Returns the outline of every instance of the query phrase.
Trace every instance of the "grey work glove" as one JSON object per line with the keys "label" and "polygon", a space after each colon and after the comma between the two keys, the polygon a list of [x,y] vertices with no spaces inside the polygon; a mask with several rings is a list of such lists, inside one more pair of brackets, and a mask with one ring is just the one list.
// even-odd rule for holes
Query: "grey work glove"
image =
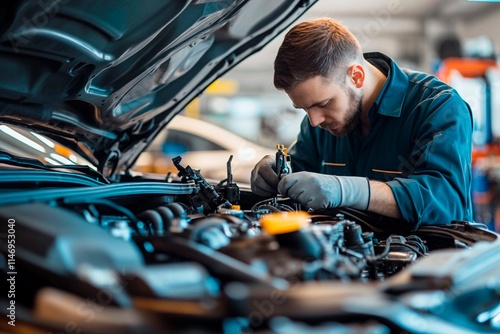
{"label": "grey work glove", "polygon": [[288,197],[309,209],[319,209],[346,206],[357,209],[365,210],[368,209],[370,198],[370,189],[369,180],[365,177],[327,175],[310,172],[297,172],[283,177],[278,185],[278,189],[281,194]]}
{"label": "grey work glove", "polygon": [[270,155],[266,155],[256,164],[251,173],[251,189],[253,193],[262,196],[275,196],[278,192],[277,188],[279,181],[278,176],[275,171],[276,167],[276,162],[274,157]]}

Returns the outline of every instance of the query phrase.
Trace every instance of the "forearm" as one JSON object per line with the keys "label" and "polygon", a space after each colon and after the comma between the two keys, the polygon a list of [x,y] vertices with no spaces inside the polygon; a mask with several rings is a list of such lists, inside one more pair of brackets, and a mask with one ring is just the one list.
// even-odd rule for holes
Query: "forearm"
{"label": "forearm", "polygon": [[369,211],[386,216],[399,219],[401,218],[401,214],[392,191],[390,187],[386,184],[378,181],[370,180],[370,200],[368,210]]}

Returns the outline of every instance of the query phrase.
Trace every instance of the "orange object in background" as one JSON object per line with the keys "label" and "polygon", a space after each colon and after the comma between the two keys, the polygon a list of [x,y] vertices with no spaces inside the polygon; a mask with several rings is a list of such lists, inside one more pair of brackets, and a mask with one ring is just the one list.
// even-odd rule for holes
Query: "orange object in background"
{"label": "orange object in background", "polygon": [[[496,170],[500,170],[500,147],[498,143],[487,143],[488,144],[473,147],[472,153],[473,181],[472,190],[474,209],[474,219],[478,222],[488,225],[488,228],[500,231],[500,201],[497,197],[500,191],[498,178],[493,176],[499,174]],[[451,84],[453,74],[458,72],[463,78],[485,78],[488,70],[498,67],[496,60],[490,59],[464,58],[444,58],[436,72],[436,76],[444,82]]]}
{"label": "orange object in background", "polygon": [[436,72],[437,77],[443,81],[449,83],[450,76],[453,71],[457,71],[464,77],[471,78],[484,76],[488,69],[497,67],[497,61],[490,59],[462,58],[447,58],[442,61],[441,64]]}
{"label": "orange object in background", "polygon": [[474,147],[472,151],[472,164],[474,167],[477,163],[477,161],[483,158],[494,157],[500,157],[500,144],[498,143],[491,143],[481,147]]}
{"label": "orange object in background", "polygon": [[490,230],[500,231],[500,166],[500,145],[497,143],[493,143],[480,147],[474,147],[472,154],[473,176],[473,190],[472,190],[474,209],[474,218],[476,222],[483,223],[487,225]]}

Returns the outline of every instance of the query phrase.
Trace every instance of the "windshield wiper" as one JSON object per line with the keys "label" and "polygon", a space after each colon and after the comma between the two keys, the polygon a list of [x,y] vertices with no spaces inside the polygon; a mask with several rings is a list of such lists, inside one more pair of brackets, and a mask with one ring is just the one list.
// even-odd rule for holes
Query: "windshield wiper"
{"label": "windshield wiper", "polygon": [[0,151],[0,163],[2,163],[22,167],[33,168],[47,170],[62,169],[66,169],[73,170],[81,172],[90,177],[102,183],[110,184],[110,182],[101,174],[97,171],[86,165],[58,165],[52,166],[46,165],[36,159],[28,158],[12,155],[3,151]]}

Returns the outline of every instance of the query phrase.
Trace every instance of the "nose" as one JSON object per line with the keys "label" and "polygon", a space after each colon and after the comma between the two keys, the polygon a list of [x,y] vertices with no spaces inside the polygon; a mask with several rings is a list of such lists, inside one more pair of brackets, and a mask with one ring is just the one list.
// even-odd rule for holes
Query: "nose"
{"label": "nose", "polygon": [[307,113],[311,126],[316,127],[318,126],[325,121],[325,117],[319,113],[315,112],[310,111],[312,110],[307,110]]}

